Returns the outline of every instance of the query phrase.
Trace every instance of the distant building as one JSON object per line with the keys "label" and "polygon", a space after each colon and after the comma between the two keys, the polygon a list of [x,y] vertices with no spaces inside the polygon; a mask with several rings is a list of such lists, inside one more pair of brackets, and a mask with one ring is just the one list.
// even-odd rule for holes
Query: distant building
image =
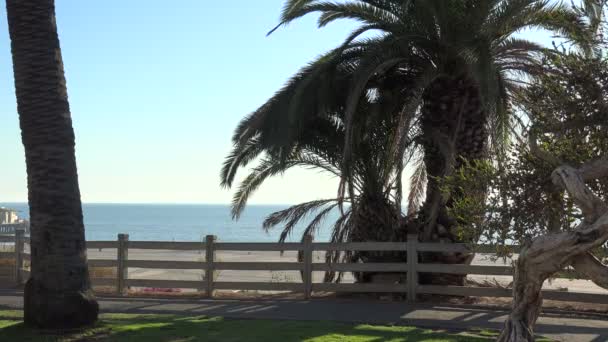
{"label": "distant building", "polygon": [[17,215],[17,211],[16,210],[2,207],[0,207],[0,224],[13,224],[20,223],[20,219]]}

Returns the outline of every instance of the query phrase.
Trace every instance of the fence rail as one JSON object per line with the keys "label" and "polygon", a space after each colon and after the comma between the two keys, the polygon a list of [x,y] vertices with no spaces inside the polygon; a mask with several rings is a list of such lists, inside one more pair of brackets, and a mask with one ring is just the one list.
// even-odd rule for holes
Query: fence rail
{"label": "fence rail", "polygon": [[29,223],[21,223],[1,224],[0,225],[0,234],[15,234],[17,230],[21,230],[28,231],[29,227]]}
{"label": "fence rail", "polygon": [[[420,243],[415,235],[408,236],[408,243],[380,242],[348,243],[314,243],[310,237],[299,243],[244,243],[216,242],[215,236],[207,236],[205,242],[130,241],[127,234],[119,234],[117,241],[87,241],[87,249],[116,249],[116,259],[89,259],[89,267],[115,268],[117,276],[113,278],[91,278],[93,286],[114,286],[117,293],[124,294],[129,287],[182,288],[197,289],[212,297],[215,290],[255,290],[303,292],[306,298],[310,298],[312,292],[351,292],[406,293],[409,302],[415,301],[418,294],[428,294],[466,296],[511,297],[511,289],[484,287],[424,285],[418,283],[418,273],[470,274],[500,276],[512,276],[514,270],[509,266],[450,264],[433,264],[419,263],[419,252],[460,252],[471,251],[464,244]],[[335,263],[313,262],[313,252],[318,251],[392,251],[407,252],[407,262],[367,263]],[[405,281],[393,284],[367,283],[313,283],[312,273],[317,271],[393,273],[406,274]],[[224,270],[253,271],[265,270],[272,271],[299,271],[302,275],[302,282],[238,282],[216,281],[214,273]],[[296,262],[225,262],[216,260],[215,254],[219,251],[297,251],[303,253],[303,260]],[[0,259],[15,259],[14,281],[21,285],[29,276],[29,271],[24,268],[24,262],[29,262],[31,257],[23,248],[29,241],[22,230],[17,230],[13,236],[0,235],[0,242],[14,242],[14,252],[0,252]],[[129,279],[128,268],[196,270],[202,270],[205,274],[202,280]],[[138,260],[129,258],[129,250],[136,249],[195,251],[204,252],[205,261]],[[584,293],[544,290],[542,295],[547,299],[608,304],[608,294]],[[487,253],[496,251],[496,247],[481,245],[473,250]],[[513,250],[518,252],[518,247],[514,245]]]}

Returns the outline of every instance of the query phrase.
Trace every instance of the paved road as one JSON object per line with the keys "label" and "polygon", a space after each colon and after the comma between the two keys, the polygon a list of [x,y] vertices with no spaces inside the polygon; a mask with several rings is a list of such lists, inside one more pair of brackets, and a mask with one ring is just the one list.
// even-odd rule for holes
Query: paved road
{"label": "paved road", "polygon": [[[363,323],[412,325],[422,327],[460,330],[468,328],[500,329],[507,315],[505,311],[456,306],[420,305],[413,306],[400,302],[387,302],[352,300],[317,300],[309,301],[275,300],[254,301],[246,300],[201,300],[179,299],[123,298],[99,298],[102,312],[147,313],[158,313],[221,316],[232,318],[306,320],[327,320]],[[536,332],[559,341],[578,342],[608,342],[608,316],[569,317],[546,314],[539,319]],[[21,309],[23,304],[22,293],[14,290],[0,290],[0,309]]]}

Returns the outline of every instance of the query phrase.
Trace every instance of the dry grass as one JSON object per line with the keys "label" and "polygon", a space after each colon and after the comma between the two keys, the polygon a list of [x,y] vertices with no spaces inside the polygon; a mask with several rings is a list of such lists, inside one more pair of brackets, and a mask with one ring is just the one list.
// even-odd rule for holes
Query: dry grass
{"label": "dry grass", "polygon": [[11,259],[13,258],[9,259],[0,259],[0,269],[6,268],[10,268],[10,267],[14,268],[15,266],[15,259]]}
{"label": "dry grass", "polygon": [[[12,256],[11,258],[0,258],[0,269],[1,269],[5,268],[6,267],[15,267],[15,260]],[[14,253],[15,249],[14,245],[10,244],[2,243],[0,243],[0,252],[5,253]],[[23,264],[25,269],[29,268],[29,261],[25,260],[24,260]],[[0,270],[0,275],[3,272]]]}
{"label": "dry grass", "polygon": [[[569,302],[550,300],[543,300],[543,310],[551,310],[568,311],[582,313],[588,313],[606,315],[608,312],[608,304]],[[466,304],[477,305],[487,307],[493,307],[510,310],[512,302],[511,298],[478,297],[477,297],[472,298],[459,298],[455,300],[455,304],[461,303]]]}
{"label": "dry grass", "polygon": [[15,248],[13,244],[10,244],[0,243],[0,252],[14,252],[15,250]]}
{"label": "dry grass", "polygon": [[469,286],[491,288],[512,289],[513,282],[512,281],[507,284],[500,283],[500,282],[495,279],[487,279],[479,280],[467,278],[466,281],[466,285]]}
{"label": "dry grass", "polygon": [[[6,271],[6,269],[10,269],[8,271],[12,276],[13,269],[11,269],[15,267],[15,259],[13,258],[0,258],[0,276],[5,275]],[[13,253],[15,250],[14,245],[10,244],[0,243],[0,252],[5,253]]]}
{"label": "dry grass", "polygon": [[117,269],[114,267],[89,267],[89,271],[91,279],[92,278],[117,278]]}
{"label": "dry grass", "polygon": [[[0,277],[13,276],[14,274],[15,262],[15,258],[0,258]],[[7,253],[13,253],[15,249],[14,245],[10,244],[0,243],[0,252]]]}

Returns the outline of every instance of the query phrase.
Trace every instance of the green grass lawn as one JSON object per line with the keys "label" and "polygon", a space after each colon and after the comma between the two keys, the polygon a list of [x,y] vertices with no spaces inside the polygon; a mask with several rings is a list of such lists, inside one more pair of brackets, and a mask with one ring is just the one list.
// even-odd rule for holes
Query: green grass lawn
{"label": "green grass lawn", "polygon": [[347,324],[327,322],[274,321],[268,320],[235,320],[216,317],[194,316],[117,314],[102,315],[99,323],[94,327],[60,336],[33,331],[25,327],[21,321],[22,313],[17,311],[0,311],[0,341],[60,341],[64,342],[75,341],[151,342],[156,341],[188,342],[193,341],[275,341],[279,342],[296,341],[315,341],[324,342],[353,341],[357,342],[370,341],[389,341],[393,342],[408,341],[442,342],[447,341],[486,341],[491,340],[496,336],[488,332],[464,333],[453,333],[434,331],[401,326],[382,326]]}

